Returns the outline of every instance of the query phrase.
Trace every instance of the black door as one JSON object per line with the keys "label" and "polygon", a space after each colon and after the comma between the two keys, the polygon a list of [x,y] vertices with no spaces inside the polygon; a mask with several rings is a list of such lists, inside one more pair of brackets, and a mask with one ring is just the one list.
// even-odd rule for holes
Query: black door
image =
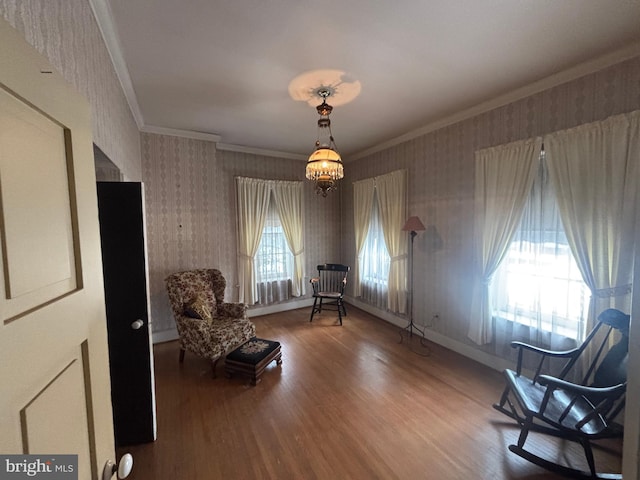
{"label": "black door", "polygon": [[156,433],[153,355],[149,329],[148,294],[144,211],[144,192],[142,183],[118,182],[98,182],[97,186],[108,335],[115,437],[117,446],[149,442],[155,440]]}

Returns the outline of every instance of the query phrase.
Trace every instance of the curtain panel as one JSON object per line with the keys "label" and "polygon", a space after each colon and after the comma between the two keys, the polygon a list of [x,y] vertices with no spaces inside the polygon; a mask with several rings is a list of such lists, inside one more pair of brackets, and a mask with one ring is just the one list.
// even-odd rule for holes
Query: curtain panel
{"label": "curtain panel", "polygon": [[492,276],[502,260],[512,239],[521,217],[524,205],[536,175],[542,144],[541,138],[536,138],[481,150],[476,152],[475,213],[474,233],[475,243],[475,278],[470,313],[468,337],[477,344],[488,344],[493,340],[492,321],[492,309],[489,293],[489,286]]}
{"label": "curtain panel", "polygon": [[406,218],[407,192],[406,194],[407,170],[399,170],[376,178],[376,184],[385,242],[391,259],[388,283],[388,309],[393,312],[406,313],[407,301],[407,235],[402,230]]}
{"label": "curtain panel", "polygon": [[391,259],[388,282],[387,308],[392,311],[406,314],[407,298],[407,248],[406,235],[401,230],[406,219],[407,191],[407,170],[398,170],[385,175],[354,182],[354,219],[356,251],[355,267],[355,297],[362,297],[362,285],[360,274],[362,264],[365,260],[362,255],[364,245],[368,233],[374,195],[374,191],[377,192],[384,237],[387,250]]}
{"label": "curtain panel", "polygon": [[303,284],[304,274],[304,261],[302,199],[302,182],[279,181],[240,177],[236,177],[238,227],[238,251],[239,301],[251,305],[255,304],[258,298],[257,283],[255,265],[255,257],[264,228],[270,197],[272,191],[288,245],[294,256],[294,277],[292,281],[292,296],[303,296],[306,288]]}
{"label": "curtain panel", "polygon": [[270,191],[269,185],[264,180],[240,177],[236,177],[237,207],[238,253],[239,302],[254,305],[258,297],[256,275],[254,259],[259,245],[266,218],[269,201]]}
{"label": "curtain panel", "polygon": [[[549,174],[567,239],[584,281],[591,290],[591,305],[586,331],[591,329],[599,312],[607,308],[615,308],[630,312],[633,275],[633,260],[637,246],[634,235],[640,192],[640,110],[543,136]],[[530,190],[532,173],[528,163],[540,155],[540,139],[532,139],[476,152],[476,251],[476,272],[468,337],[479,344],[492,342],[491,315],[492,309],[488,299],[488,285],[512,237],[514,225],[519,221],[522,204],[520,195]]]}
{"label": "curtain panel", "polygon": [[355,249],[356,254],[355,263],[355,267],[352,273],[355,297],[362,297],[362,287],[360,277],[361,266],[363,261],[362,253],[369,227],[374,196],[375,182],[373,178],[358,181],[353,183],[354,199],[354,215]]}
{"label": "curtain panel", "polygon": [[302,193],[303,183],[299,182],[275,181],[273,184],[273,189],[274,197],[286,239],[294,258],[294,273],[291,286],[292,292],[292,296],[297,297],[304,295],[306,290],[304,282],[304,267],[305,263],[304,244],[304,235]]}
{"label": "curtain panel", "polygon": [[629,114],[617,115],[605,120],[550,134],[543,138],[551,180],[557,194],[558,206],[569,244],[585,282],[592,292],[587,331],[591,330],[599,313],[606,308],[617,308],[625,312],[630,312],[633,275],[633,263],[636,241],[634,237],[636,213],[640,199],[638,194],[640,171],[640,110]]}

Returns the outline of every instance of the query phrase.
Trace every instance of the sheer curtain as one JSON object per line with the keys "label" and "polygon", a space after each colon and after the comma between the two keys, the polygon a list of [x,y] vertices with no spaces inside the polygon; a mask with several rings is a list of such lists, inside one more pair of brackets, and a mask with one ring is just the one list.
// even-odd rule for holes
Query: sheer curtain
{"label": "sheer curtain", "polygon": [[[406,309],[407,244],[401,230],[406,218],[406,188],[407,174],[406,170],[398,170],[388,174],[360,181],[354,183],[354,215],[356,250],[355,296],[360,296],[381,307],[382,303],[380,296],[386,293],[385,303],[388,310],[404,313]],[[381,283],[379,276],[385,267],[384,261],[389,262],[387,277]],[[378,239],[380,230],[384,238],[384,248]],[[375,194],[377,210],[373,207]],[[379,222],[371,226],[372,221]],[[367,279],[363,278],[366,271]]]}
{"label": "sheer curtain", "polygon": [[257,297],[256,303],[264,305],[287,300],[291,297],[294,259],[285,236],[274,198],[271,194],[264,228],[254,260],[256,268]]}
{"label": "sheer curtain", "polygon": [[367,232],[362,250],[362,256],[365,260],[361,264],[362,274],[359,282],[361,290],[360,295],[369,303],[381,309],[386,309],[388,304],[388,282],[390,262],[390,257],[387,250],[384,238],[384,233],[378,203],[378,196],[375,190],[372,197],[373,199]]}
{"label": "sheer curtain", "polygon": [[588,329],[593,325],[596,316],[603,310],[610,307],[630,312],[635,240],[634,236],[640,173],[640,110],[629,114],[618,115],[602,121],[547,135],[544,139],[551,179],[557,192],[558,204],[570,245],[585,282],[592,291],[592,297]]}
{"label": "sheer curtain", "polygon": [[263,231],[269,203],[270,187],[264,180],[236,177],[238,228],[238,269],[239,291],[239,302],[252,305],[257,301],[258,295],[254,259]]}
{"label": "sheer curtain", "polygon": [[293,182],[277,181],[273,183],[273,191],[282,226],[290,249],[293,255],[294,261],[292,284],[292,296],[297,297],[305,295],[304,274],[305,257],[304,250],[304,234],[302,206],[302,182]]}
{"label": "sheer curtain", "polygon": [[539,161],[538,172],[525,204],[522,217],[507,251],[490,284],[490,295],[495,324],[495,353],[504,358],[515,358],[515,352],[509,345],[511,341],[516,340],[554,350],[567,350],[582,342],[588,311],[590,292],[583,280],[567,241],[543,154]]}
{"label": "sheer curtain", "polygon": [[352,271],[353,284],[355,297],[362,297],[362,290],[360,272],[362,268],[364,259],[364,245],[369,229],[375,186],[375,182],[373,178],[358,181],[353,183],[354,199],[354,216],[355,248],[356,254],[355,267]]}
{"label": "sheer curtain", "polygon": [[394,312],[405,313],[407,304],[407,246],[406,235],[402,230],[406,217],[406,209],[407,199],[406,192],[407,170],[399,170],[376,178],[376,185],[378,196],[378,203],[386,246],[390,256],[390,263],[388,281],[388,309]]}
{"label": "sheer curtain", "polygon": [[475,213],[475,277],[470,316],[468,337],[479,345],[489,343],[493,340],[492,323],[493,308],[490,301],[489,286],[492,276],[505,255],[522,214],[524,205],[536,175],[542,142],[540,138],[536,138],[481,150],[476,152]]}

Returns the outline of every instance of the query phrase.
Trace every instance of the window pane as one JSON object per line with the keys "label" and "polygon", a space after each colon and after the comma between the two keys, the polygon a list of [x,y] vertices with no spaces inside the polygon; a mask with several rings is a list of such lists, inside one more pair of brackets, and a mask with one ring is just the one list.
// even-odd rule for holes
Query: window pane
{"label": "window pane", "polygon": [[293,257],[289,249],[279,217],[272,199],[271,200],[262,236],[256,256],[256,261],[257,279],[258,283],[280,280],[289,280],[292,278],[293,264]]}
{"label": "window pane", "polygon": [[559,214],[554,194],[547,176],[546,167],[542,159],[539,172],[526,205],[520,225],[502,263],[496,272],[492,284],[494,315],[537,329],[551,332],[570,338],[582,340],[588,312],[590,292],[585,284],[569,247]]}
{"label": "window pane", "polygon": [[380,218],[377,197],[374,193],[374,198],[370,224],[367,236],[363,250],[363,260],[361,266],[360,278],[362,286],[362,297],[377,306],[385,309],[387,301],[388,279],[390,263],[390,259],[384,239],[382,224]]}

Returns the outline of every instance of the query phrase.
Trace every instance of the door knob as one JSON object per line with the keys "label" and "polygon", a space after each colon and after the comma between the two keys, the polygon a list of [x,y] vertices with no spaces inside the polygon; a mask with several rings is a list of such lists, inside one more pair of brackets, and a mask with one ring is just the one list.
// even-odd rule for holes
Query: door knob
{"label": "door knob", "polygon": [[137,319],[131,324],[131,328],[135,330],[137,330],[141,328],[144,324],[143,320],[139,319]]}
{"label": "door knob", "polygon": [[115,465],[110,459],[105,464],[103,471],[102,480],[110,480],[117,471],[117,479],[123,479],[128,477],[132,470],[133,466],[133,458],[131,454],[127,453],[121,457],[119,464]]}

